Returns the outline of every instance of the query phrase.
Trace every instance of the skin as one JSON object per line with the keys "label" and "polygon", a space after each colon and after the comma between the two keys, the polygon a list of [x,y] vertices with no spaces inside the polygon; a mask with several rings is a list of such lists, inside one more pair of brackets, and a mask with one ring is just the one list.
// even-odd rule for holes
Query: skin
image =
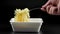
{"label": "skin", "polygon": [[55,15],[60,15],[60,0],[48,0],[47,3],[42,6],[41,10],[42,10],[48,13],[48,14]]}

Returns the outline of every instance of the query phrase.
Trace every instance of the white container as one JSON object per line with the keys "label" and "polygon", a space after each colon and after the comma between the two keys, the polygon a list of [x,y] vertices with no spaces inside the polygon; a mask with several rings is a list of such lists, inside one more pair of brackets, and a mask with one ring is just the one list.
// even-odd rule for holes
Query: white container
{"label": "white container", "polygon": [[12,28],[14,32],[39,32],[41,28],[43,22],[42,18],[30,18],[30,21],[28,22],[15,22],[13,17],[10,21]]}

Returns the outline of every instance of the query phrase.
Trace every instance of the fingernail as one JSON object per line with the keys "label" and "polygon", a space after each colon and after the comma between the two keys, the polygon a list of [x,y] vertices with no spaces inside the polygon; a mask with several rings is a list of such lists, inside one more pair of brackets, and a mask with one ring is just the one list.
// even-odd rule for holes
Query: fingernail
{"label": "fingernail", "polygon": [[43,8],[39,8],[42,10],[43,10]]}

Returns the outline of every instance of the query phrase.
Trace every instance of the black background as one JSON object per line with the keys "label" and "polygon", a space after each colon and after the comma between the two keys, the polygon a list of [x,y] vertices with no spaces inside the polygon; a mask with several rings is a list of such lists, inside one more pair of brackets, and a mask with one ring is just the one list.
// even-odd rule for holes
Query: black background
{"label": "black background", "polygon": [[[6,31],[11,30],[11,26],[9,20],[14,17],[14,10],[17,8],[22,9],[27,8],[31,9],[39,7],[41,8],[41,6],[45,4],[47,1],[48,0],[1,0],[0,3],[1,1],[0,8],[0,31],[4,31],[2,30]],[[31,19],[32,18],[42,18],[44,22],[43,25],[56,25],[60,25],[60,16],[56,16],[47,14],[47,13],[42,11],[39,9],[35,10],[34,10],[30,12]],[[44,27],[45,26],[43,26],[43,27]]]}

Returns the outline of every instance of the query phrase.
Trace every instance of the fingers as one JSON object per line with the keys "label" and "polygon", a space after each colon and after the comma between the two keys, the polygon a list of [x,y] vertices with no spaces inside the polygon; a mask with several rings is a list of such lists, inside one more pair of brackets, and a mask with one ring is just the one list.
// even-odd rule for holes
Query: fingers
{"label": "fingers", "polygon": [[49,5],[46,7],[46,10],[48,13],[52,5]]}
{"label": "fingers", "polygon": [[50,1],[48,1],[45,5],[41,6],[44,8],[47,7],[50,3]]}
{"label": "fingers", "polygon": [[41,8],[42,11],[47,11],[43,8]]}
{"label": "fingers", "polygon": [[[51,6],[51,7],[47,13],[49,14],[56,15],[57,15],[57,11],[54,11],[58,8],[57,7]],[[47,10],[48,10],[48,9],[47,8]]]}
{"label": "fingers", "polygon": [[[52,14],[52,7],[50,8],[49,11],[47,11],[48,14]],[[47,9],[48,10],[48,9]]]}
{"label": "fingers", "polygon": [[50,1],[49,1],[44,5],[42,6],[41,10],[46,11],[46,7],[50,4]]}
{"label": "fingers", "polygon": [[54,0],[49,0],[46,4],[42,6],[41,10],[46,11],[47,11],[48,14],[56,15],[60,15],[60,1]]}

